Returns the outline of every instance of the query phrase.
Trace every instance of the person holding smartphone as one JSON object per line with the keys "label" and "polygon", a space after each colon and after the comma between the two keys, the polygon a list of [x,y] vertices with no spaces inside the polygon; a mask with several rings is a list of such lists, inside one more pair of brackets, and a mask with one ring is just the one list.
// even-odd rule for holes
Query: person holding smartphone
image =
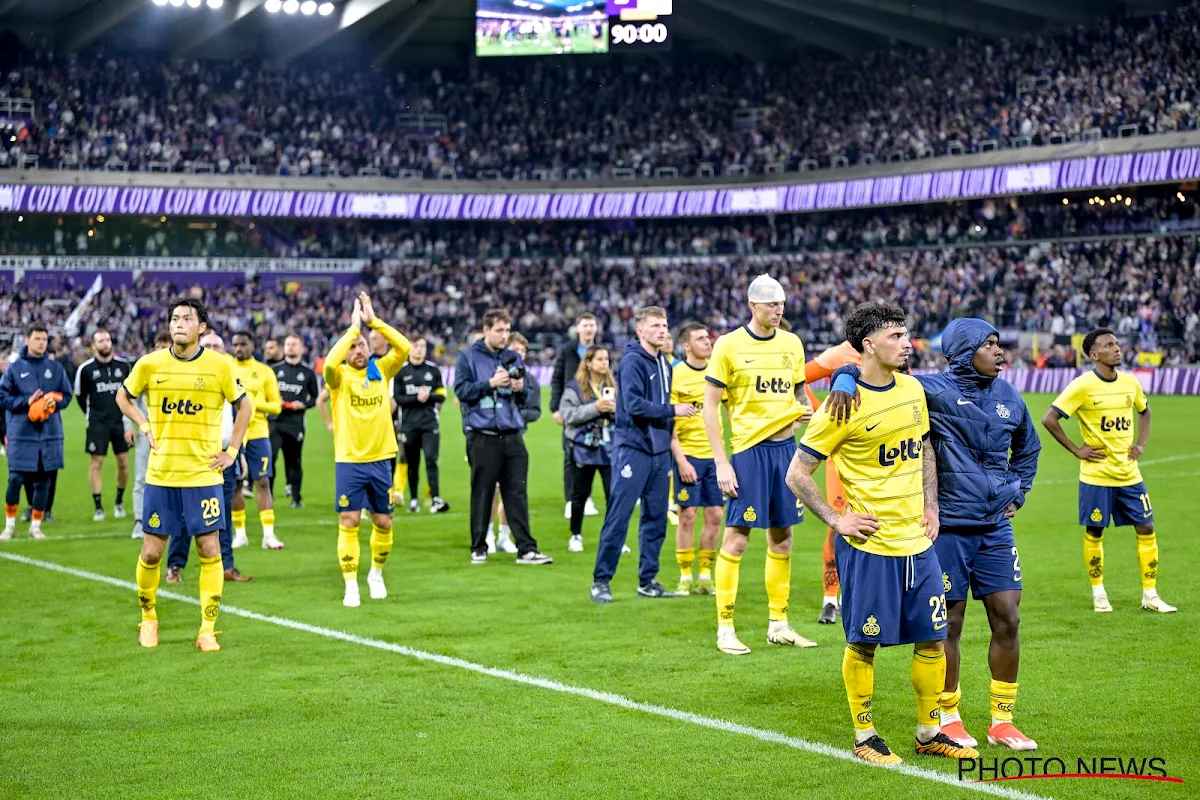
{"label": "person holding smartphone", "polygon": [[583,552],[582,525],[585,508],[593,487],[595,475],[599,472],[606,501],[609,495],[611,476],[609,448],[616,409],[615,389],[608,349],[592,344],[586,349],[573,379],[564,389],[559,406],[568,445],[568,457],[572,460],[574,481],[571,497],[569,552]]}

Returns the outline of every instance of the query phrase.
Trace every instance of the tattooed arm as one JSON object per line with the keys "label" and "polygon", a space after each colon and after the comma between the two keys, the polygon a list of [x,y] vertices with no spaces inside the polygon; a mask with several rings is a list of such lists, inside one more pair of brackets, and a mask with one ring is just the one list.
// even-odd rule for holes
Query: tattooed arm
{"label": "tattooed arm", "polygon": [[932,541],[936,541],[940,530],[936,455],[930,438],[927,434],[923,440],[922,454],[924,509],[922,523],[925,528],[925,535]]}

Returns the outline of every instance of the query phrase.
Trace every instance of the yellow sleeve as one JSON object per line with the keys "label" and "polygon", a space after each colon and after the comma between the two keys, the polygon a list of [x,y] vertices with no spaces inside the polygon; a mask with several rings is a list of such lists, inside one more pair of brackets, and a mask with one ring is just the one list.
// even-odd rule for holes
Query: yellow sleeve
{"label": "yellow sleeve", "polygon": [[672,388],[670,394],[670,399],[669,401],[673,406],[682,402],[680,393],[677,387],[679,378],[678,367],[672,369]]}
{"label": "yellow sleeve", "polygon": [[411,348],[411,344],[407,338],[381,320],[377,316],[370,325],[371,329],[381,334],[391,347],[390,351],[376,362],[382,374],[388,378],[394,377],[407,361]]}
{"label": "yellow sleeve", "polygon": [[264,383],[264,397],[256,405],[256,410],[268,414],[279,414],[282,410],[282,399],[275,373],[268,367],[266,371],[266,379]]}
{"label": "yellow sleeve", "polygon": [[1135,389],[1133,404],[1134,410],[1139,414],[1144,412],[1148,406],[1148,401],[1140,381],[1135,380],[1136,390]]}
{"label": "yellow sleeve", "polygon": [[147,387],[149,382],[150,371],[147,365],[147,360],[144,356],[136,362],[123,384],[124,389],[130,398],[138,398]]}
{"label": "yellow sleeve", "polygon": [[240,402],[241,398],[247,394],[236,374],[232,359],[222,359],[224,366],[221,376],[221,391],[227,401],[235,404]]}
{"label": "yellow sleeve", "polygon": [[1072,416],[1081,404],[1081,384],[1080,379],[1076,379],[1069,384],[1051,404],[1059,413],[1066,417]]}
{"label": "yellow sleeve", "polygon": [[360,328],[352,326],[338,340],[327,355],[322,371],[326,384],[332,388],[340,387],[341,373],[340,368],[350,348],[361,333]]}
{"label": "yellow sleeve", "polygon": [[813,417],[807,427],[799,445],[801,449],[816,457],[824,459],[832,455],[848,435],[853,425],[848,424],[838,425],[834,424],[826,408],[822,406]]}
{"label": "yellow sleeve", "polygon": [[722,387],[726,387],[731,379],[731,363],[728,355],[729,345],[728,335],[719,338],[715,344],[713,353],[706,370],[706,380]]}

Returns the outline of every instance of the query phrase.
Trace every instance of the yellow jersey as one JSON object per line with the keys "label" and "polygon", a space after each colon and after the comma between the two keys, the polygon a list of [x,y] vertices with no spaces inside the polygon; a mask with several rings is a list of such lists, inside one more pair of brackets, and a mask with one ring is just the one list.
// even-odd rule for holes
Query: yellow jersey
{"label": "yellow jersey", "polygon": [[1095,486],[1120,487],[1137,484],[1143,480],[1138,463],[1128,458],[1128,452],[1136,438],[1134,414],[1144,412],[1148,406],[1147,398],[1139,381],[1132,375],[1119,371],[1111,382],[1102,378],[1094,369],[1073,380],[1053,402],[1052,407],[1065,417],[1076,416],[1085,445],[1104,449],[1108,457],[1102,462],[1080,461],[1080,482]]}
{"label": "yellow jersey", "polygon": [[391,347],[390,351],[373,362],[382,378],[373,380],[368,378],[369,368],[354,369],[344,361],[349,349],[362,332],[353,326],[335,343],[324,363],[323,374],[330,393],[334,435],[335,461],[339,463],[370,463],[393,458],[398,451],[392,418],[389,383],[407,361],[411,346],[408,340],[393,328],[376,319],[370,326],[385,338]]}
{"label": "yellow jersey", "polygon": [[225,402],[238,404],[246,394],[236,375],[233,360],[227,356],[200,348],[192,358],[184,360],[175,355],[172,347],[146,354],[137,361],[123,385],[128,396],[135,399],[145,393],[147,416],[156,447],[149,455],[146,478],[147,484],[171,488],[205,487],[219,485],[223,482],[222,474],[209,467],[212,458],[222,451],[222,422]]}
{"label": "yellow jersey", "polygon": [[725,402],[730,421],[732,450],[735,454],[744,451],[775,434],[801,417],[809,407],[796,398],[804,383],[805,356],[801,339],[790,332],[777,328],[770,337],[760,338],[751,333],[746,325],[717,339],[706,373],[707,382],[725,389]]}
{"label": "yellow jersey", "polygon": [[243,386],[253,400],[255,411],[245,438],[248,441],[270,438],[270,432],[267,414],[278,415],[282,410],[282,400],[275,374],[271,367],[253,358],[242,361],[235,361],[238,376]]}
{"label": "yellow jersey", "polygon": [[[674,366],[672,372],[672,385],[670,400],[671,405],[684,404],[694,405],[698,412],[702,410],[706,388],[705,368],[692,367],[685,359]],[[712,459],[714,455],[706,433],[702,415],[698,413],[688,418],[676,417],[674,429],[684,454],[693,458]]]}
{"label": "yellow jersey", "polygon": [[848,511],[877,516],[881,527],[864,544],[846,538],[849,544],[867,552],[885,556],[906,556],[919,554],[932,546],[921,523],[924,512],[923,464],[923,440],[930,430],[924,389],[914,377],[895,373],[893,382],[888,388],[874,388],[860,382],[861,406],[850,421],[839,426],[833,422],[824,404],[816,411],[800,442],[800,448],[819,459],[832,458],[844,488]]}

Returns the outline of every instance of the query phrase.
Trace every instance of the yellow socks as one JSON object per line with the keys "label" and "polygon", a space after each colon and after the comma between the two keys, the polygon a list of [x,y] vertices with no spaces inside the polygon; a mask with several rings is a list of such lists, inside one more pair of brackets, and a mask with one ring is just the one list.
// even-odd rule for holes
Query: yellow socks
{"label": "yellow socks", "polygon": [[[370,546],[372,554],[372,565],[375,570],[382,570],[389,557],[393,542],[393,532],[391,527],[383,529],[373,524],[370,540]],[[357,538],[357,530],[354,530],[354,548],[357,554],[358,545]],[[339,556],[342,555],[341,548],[341,535],[343,529],[339,527]]]}
{"label": "yellow socks", "polygon": [[765,583],[768,600],[770,621],[786,621],[788,605],[790,594],[790,554],[779,554],[768,550],[765,568]]}
{"label": "yellow socks", "polygon": [[200,603],[202,612],[201,633],[214,633],[216,620],[218,615],[223,591],[224,574],[221,557],[218,555],[211,558],[200,557],[199,584]]}
{"label": "yellow socks", "polygon": [[152,566],[146,565],[139,557],[136,573],[137,595],[142,614],[142,621],[156,620],[156,593],[160,578],[158,565]]}
{"label": "yellow socks", "polygon": [[717,554],[716,550],[710,550],[700,549],[698,553],[698,568],[699,572],[698,577],[701,580],[711,580],[713,567]]}
{"label": "yellow socks", "polygon": [[1017,693],[1018,684],[992,679],[989,690],[992,725],[996,725],[1005,722],[1012,722],[1013,714]]}
{"label": "yellow socks", "polygon": [[738,590],[741,556],[733,556],[722,550],[718,555],[715,570],[715,588],[719,627],[734,627],[734,612]]}
{"label": "yellow socks", "polygon": [[408,467],[407,463],[397,463],[395,469],[393,479],[393,495],[403,495],[408,483]]}
{"label": "yellow socks", "polygon": [[346,582],[356,582],[359,558],[359,530],[354,527],[346,527],[339,525],[338,532],[337,553],[342,573]]}
{"label": "yellow socks", "polygon": [[240,536],[245,534],[246,520],[246,512],[244,508],[240,510],[236,509],[231,512],[231,516],[235,533]]}
{"label": "yellow socks", "polygon": [[914,650],[910,671],[911,684],[916,698],[918,737],[923,741],[927,741],[937,734],[940,725],[939,700],[945,685],[946,666],[944,649],[936,650]]}
{"label": "yellow socks", "polygon": [[1158,549],[1155,533],[1136,536],[1138,557],[1140,568],[1143,590],[1152,590],[1156,588],[1158,561]]}
{"label": "yellow socks", "polygon": [[675,553],[680,572],[680,581],[692,581],[693,573],[694,551],[691,549],[676,549]]}
{"label": "yellow socks", "polygon": [[941,724],[945,725],[961,720],[959,712],[959,705],[961,701],[961,687],[957,685],[952,692],[946,691],[942,691],[939,697],[940,714]]}
{"label": "yellow socks", "polygon": [[844,653],[842,671],[855,733],[856,744],[865,740],[874,734],[872,707],[874,672],[874,651],[856,644],[847,644]]}
{"label": "yellow socks", "polygon": [[1084,549],[1085,563],[1087,567],[1090,584],[1094,587],[1103,585],[1103,560],[1104,556],[1102,538],[1085,532]]}
{"label": "yellow socks", "polygon": [[[274,537],[274,531],[275,515],[273,509],[258,510],[258,517],[263,530],[263,534],[264,538],[269,538]],[[244,523],[244,510],[243,512],[243,525]]]}

